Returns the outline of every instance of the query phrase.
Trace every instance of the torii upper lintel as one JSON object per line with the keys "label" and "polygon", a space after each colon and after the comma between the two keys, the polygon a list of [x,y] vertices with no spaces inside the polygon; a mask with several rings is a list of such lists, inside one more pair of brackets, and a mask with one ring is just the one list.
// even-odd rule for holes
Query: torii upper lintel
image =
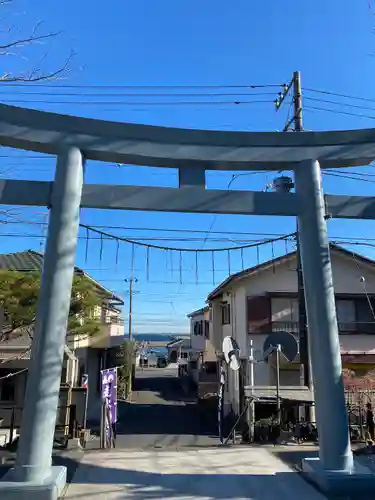
{"label": "torii upper lintel", "polygon": [[0,145],[50,154],[58,154],[62,145],[70,145],[79,148],[87,159],[128,164],[177,168],[195,167],[207,170],[243,170],[262,169],[266,170],[293,169],[296,164],[307,159],[319,160],[321,168],[343,167],[368,164],[375,159],[375,129],[354,130],[350,131],[306,132],[295,134],[279,132],[237,132],[194,130],[115,122],[78,117],[35,110],[0,104]]}

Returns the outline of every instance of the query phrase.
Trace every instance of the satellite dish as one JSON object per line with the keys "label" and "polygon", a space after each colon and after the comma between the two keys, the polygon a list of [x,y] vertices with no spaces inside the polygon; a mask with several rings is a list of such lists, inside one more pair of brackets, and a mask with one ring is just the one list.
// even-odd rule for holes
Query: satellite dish
{"label": "satellite dish", "polygon": [[297,357],[299,350],[298,342],[292,334],[284,331],[281,331],[270,334],[266,339],[263,345],[263,356],[267,361],[268,358],[275,349],[277,345],[281,345],[280,346],[281,353],[287,362],[292,362]]}
{"label": "satellite dish", "polygon": [[228,336],[223,339],[222,348],[225,360],[231,370],[238,371],[240,367],[239,356],[240,350],[238,345],[235,339],[230,336]]}

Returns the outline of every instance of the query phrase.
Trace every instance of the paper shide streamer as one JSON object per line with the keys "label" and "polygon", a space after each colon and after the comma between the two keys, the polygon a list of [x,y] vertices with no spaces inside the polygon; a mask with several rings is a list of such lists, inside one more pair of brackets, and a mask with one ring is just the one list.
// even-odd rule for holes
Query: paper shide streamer
{"label": "paper shide streamer", "polygon": [[199,277],[198,262],[198,250],[195,254],[195,262],[196,278],[196,283],[197,285],[199,281]]}
{"label": "paper shide streamer", "polygon": [[88,259],[89,242],[90,234],[89,230],[90,229],[86,228],[86,236],[85,253],[85,263],[87,263]]}
{"label": "paper shide streamer", "polygon": [[183,278],[182,261],[182,251],[180,251],[179,254],[179,266],[180,280],[180,284],[184,283],[183,282]]}
{"label": "paper shide streamer", "polygon": [[212,252],[212,256],[211,254],[212,262],[212,272],[213,284],[215,287],[215,255],[213,250]]}
{"label": "paper shide streamer", "polygon": [[[84,224],[80,224],[80,227],[84,228],[86,232],[85,237],[85,261],[87,262],[89,254],[89,244],[91,237],[91,233],[95,233],[99,235],[100,242],[100,260],[102,263],[104,246],[104,239],[114,239],[116,242],[116,252],[115,259],[117,267],[119,260],[119,249],[121,242],[130,244],[132,248],[132,269],[134,270],[135,249],[139,246],[146,248],[146,278],[148,282],[150,278],[150,250],[161,250],[165,252],[166,266],[166,274],[174,275],[174,254],[178,252],[179,258],[179,282],[183,285],[183,253],[195,252],[195,283],[198,284],[200,279],[199,258],[199,253],[211,252],[211,260],[212,282],[215,287],[216,283],[216,266],[215,259],[216,253],[227,252],[227,262],[229,277],[233,272],[232,251],[236,250],[240,250],[240,257],[239,255],[242,271],[245,267],[244,258],[244,249],[255,247],[256,253],[257,265],[260,265],[260,247],[269,244],[271,245],[272,259],[275,260],[275,249],[274,244],[278,241],[284,241],[285,249],[285,253],[288,254],[288,239],[297,235],[295,233],[287,234],[277,238],[259,241],[240,246],[232,247],[208,249],[208,248],[195,249],[189,248],[177,248],[151,244],[114,235]],[[275,273],[275,265],[273,262],[273,270]]]}

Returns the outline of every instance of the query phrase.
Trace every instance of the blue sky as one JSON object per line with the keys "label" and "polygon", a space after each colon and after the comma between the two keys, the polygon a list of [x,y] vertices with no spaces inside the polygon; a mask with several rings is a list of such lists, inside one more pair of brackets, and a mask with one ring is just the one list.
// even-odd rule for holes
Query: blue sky
{"label": "blue sky", "polygon": [[[301,71],[303,87],[375,99],[373,84],[375,73],[375,18],[367,0],[302,2],[297,0],[258,2],[236,0],[230,3],[219,0],[191,1],[150,0],[99,2],[95,5],[87,0],[56,2],[37,0],[15,0],[11,6],[2,7],[4,16],[23,37],[41,19],[44,31],[61,31],[62,35],[35,47],[25,47],[20,53],[23,57],[9,56],[2,59],[2,70],[16,73],[25,72],[40,63],[45,72],[59,67],[74,49],[68,75],[49,96],[49,88],[33,88],[0,86],[3,102],[59,112],[119,121],[182,127],[230,130],[282,130],[288,110],[288,101],[277,114],[272,101],[279,90],[273,87],[260,90],[271,94],[256,96],[256,91],[232,89],[173,89],[168,92],[189,93],[203,92],[203,97],[184,96],[173,100],[194,102],[187,105],[133,104],[141,102],[161,102],[163,98],[123,94],[167,92],[159,89],[120,89],[121,85],[149,86],[282,84],[289,81],[294,70]],[[213,285],[228,274],[227,254],[215,257],[215,276],[213,276],[211,254],[199,256],[197,284],[195,255],[183,255],[181,284],[178,253],[150,250],[148,280],[145,251],[137,247],[135,265],[138,280],[134,302],[134,324],[137,332],[178,332],[188,330],[187,313],[202,306]],[[163,244],[175,247],[204,248],[227,246],[228,242],[215,240],[237,236],[225,234],[228,230],[253,233],[242,238],[264,238],[263,233],[289,233],[295,230],[295,220],[287,218],[197,215],[83,210],[82,219],[85,224],[134,228],[194,229],[211,233],[177,233],[108,228],[109,233],[138,238],[165,237]],[[374,127],[375,112],[347,107],[348,103],[375,109],[375,103],[338,98],[304,90],[304,128],[310,130]],[[116,242],[104,240],[101,260],[99,240],[90,240],[87,262],[83,231],[77,254],[77,263],[127,300],[125,278],[129,277],[131,248],[121,243],[116,264]],[[89,161],[86,182],[176,186],[178,174],[172,170],[102,164]],[[19,209],[18,223],[5,225],[1,230],[1,252],[10,252],[31,248],[38,249],[45,229],[42,225],[22,225],[19,221],[46,221],[45,209]],[[53,178],[54,162],[51,158],[30,158],[30,153],[3,149],[0,153],[0,171],[3,177],[46,180]],[[373,221],[329,221],[330,236],[373,237],[375,226]],[[325,177],[325,192],[372,195],[375,187],[373,183],[335,177]],[[273,175],[264,173],[237,178],[231,188],[261,190],[272,181]],[[233,173],[220,173],[208,175],[208,187],[226,189]],[[259,258],[265,260],[286,251],[284,243],[261,247]],[[204,105],[201,101],[255,100],[268,101],[241,105],[225,104]],[[257,262],[256,250],[246,250],[243,265],[250,266]],[[242,265],[238,252],[231,254],[231,270],[239,270]],[[212,98],[211,92],[252,94],[243,97],[229,96]],[[370,247],[354,247],[370,257],[375,255]],[[375,174],[372,166],[350,170]],[[314,98],[339,101],[339,105],[317,102]],[[370,116],[374,118],[345,115],[342,111]],[[339,113],[317,110],[312,107],[336,109]],[[66,85],[87,86],[80,88],[70,88]],[[178,241],[187,237],[195,241]]]}

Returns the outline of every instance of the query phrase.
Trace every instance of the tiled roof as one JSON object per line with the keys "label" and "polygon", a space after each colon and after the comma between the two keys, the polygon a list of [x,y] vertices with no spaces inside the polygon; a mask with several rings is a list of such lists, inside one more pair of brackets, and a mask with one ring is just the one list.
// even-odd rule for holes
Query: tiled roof
{"label": "tiled roof", "polygon": [[[41,271],[43,264],[43,254],[32,250],[26,250],[28,251],[5,254],[0,254],[0,269],[4,269],[22,272],[26,272]],[[85,276],[95,283],[103,291],[105,295],[111,298],[111,299],[120,303],[119,305],[123,305],[123,300],[91,277],[80,268],[75,266],[75,274]]]}
{"label": "tiled roof", "polygon": [[0,254],[0,269],[14,270],[22,272],[31,271],[41,271],[43,263],[43,255],[37,252],[30,250],[27,251],[7,254]]}
{"label": "tiled roof", "polygon": [[29,347],[31,343],[31,339],[27,333],[25,333],[18,335],[15,333],[13,333],[10,340],[5,340],[1,341],[1,348],[8,347],[17,348],[15,347],[25,348]]}
{"label": "tiled roof", "polygon": [[[31,344],[31,340],[28,334],[25,333],[18,335],[14,332],[9,340],[2,340],[0,346],[0,359],[7,359],[15,354],[17,354],[30,348]],[[30,359],[30,354],[23,356],[23,359]]]}

